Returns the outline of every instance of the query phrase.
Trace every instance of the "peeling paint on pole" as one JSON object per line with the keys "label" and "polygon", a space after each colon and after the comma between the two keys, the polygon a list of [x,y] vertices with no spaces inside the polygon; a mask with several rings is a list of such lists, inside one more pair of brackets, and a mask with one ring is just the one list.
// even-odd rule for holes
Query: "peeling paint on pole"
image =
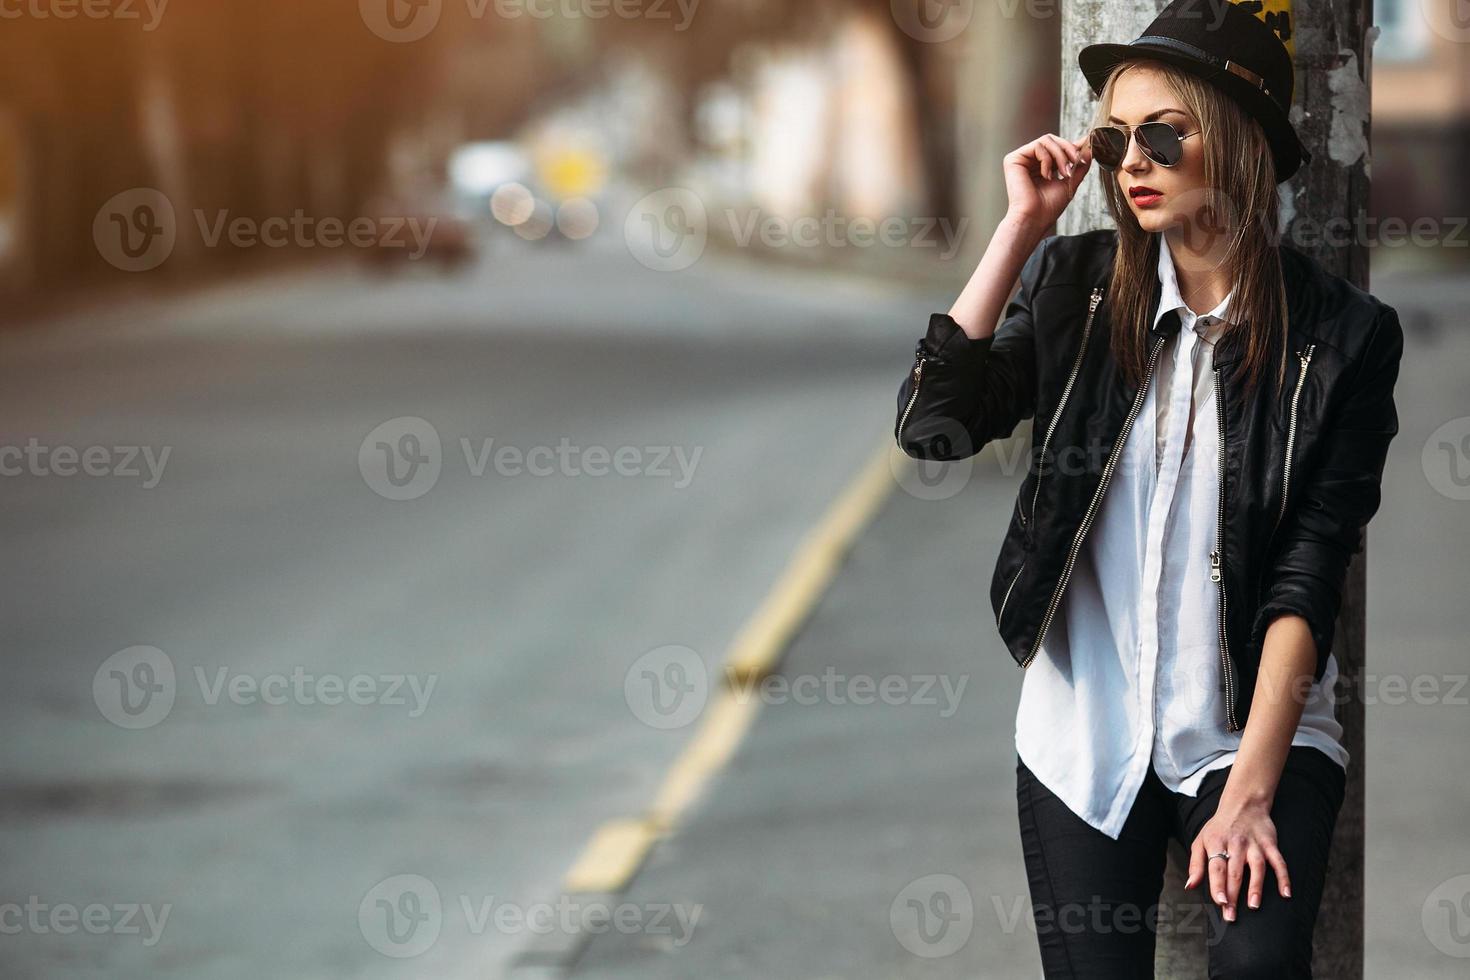
{"label": "peeling paint on pole", "polygon": [[1340,52],[1342,64],[1326,73],[1331,99],[1332,116],[1328,138],[1329,157],[1335,162],[1345,167],[1364,159],[1366,170],[1368,149],[1367,126],[1370,116],[1371,104],[1368,86],[1359,69],[1356,53],[1343,48]]}

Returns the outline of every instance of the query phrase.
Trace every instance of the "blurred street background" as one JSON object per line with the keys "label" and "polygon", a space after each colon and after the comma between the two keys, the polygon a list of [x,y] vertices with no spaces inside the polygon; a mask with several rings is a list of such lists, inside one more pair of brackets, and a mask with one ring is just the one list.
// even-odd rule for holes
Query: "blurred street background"
{"label": "blurred street background", "polygon": [[[214,0],[0,1],[0,663],[0,977],[462,977],[1015,977],[1040,975],[1015,815],[1013,721],[1020,676],[996,635],[986,593],[1029,439],[1026,427],[936,484],[891,449],[896,393],[931,313],[949,309],[1005,208],[1000,157],[1057,125],[1064,52],[1057,4],[737,0]],[[1458,0],[1375,0],[1372,117],[1371,290],[1399,309],[1408,337],[1382,509],[1368,531],[1367,976],[1459,977],[1470,955],[1469,795],[1454,750],[1470,743],[1470,663],[1461,625],[1470,482],[1470,22]],[[759,694],[731,700],[724,665],[768,646],[779,659]],[[841,553],[829,575],[802,561],[828,543]]]}

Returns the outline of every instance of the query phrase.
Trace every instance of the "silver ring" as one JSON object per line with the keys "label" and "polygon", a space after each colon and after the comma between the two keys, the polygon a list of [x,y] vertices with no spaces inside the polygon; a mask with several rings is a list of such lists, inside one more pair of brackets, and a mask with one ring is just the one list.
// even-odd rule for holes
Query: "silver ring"
{"label": "silver ring", "polygon": [[1229,856],[1228,852],[1223,851],[1215,854],[1210,855],[1207,860],[1212,860],[1216,858],[1223,858],[1228,860],[1230,855]]}

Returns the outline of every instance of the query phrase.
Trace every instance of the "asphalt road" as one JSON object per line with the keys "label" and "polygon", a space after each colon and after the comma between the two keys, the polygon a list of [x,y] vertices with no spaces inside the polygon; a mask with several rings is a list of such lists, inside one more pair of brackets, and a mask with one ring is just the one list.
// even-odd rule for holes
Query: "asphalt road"
{"label": "asphalt road", "polygon": [[[644,653],[678,643],[713,665],[810,526],[891,426],[892,382],[909,361],[915,296],[881,285],[708,256],[681,274],[647,271],[618,249],[508,251],[462,279],[418,271],[385,281],[342,270],[236,283],[165,299],[101,305],[0,338],[0,444],[23,449],[0,484],[6,683],[0,686],[0,866],[18,932],[0,937],[0,972],[9,977],[492,977],[534,934],[514,917],[548,900],[597,824],[644,805],[688,732],[655,728],[629,706],[624,679]],[[387,881],[403,874],[429,882],[441,902],[435,939],[410,959],[389,917],[419,915]]]}
{"label": "asphalt road", "polygon": [[[936,295],[710,255],[682,274],[650,272],[617,250],[500,254],[465,278],[305,273],[90,309],[0,339],[0,447],[37,447],[0,483],[7,680],[0,695],[0,969],[6,977],[499,977],[539,935],[527,918],[554,912],[561,877],[603,820],[642,811],[690,734],[640,710],[628,684],[646,655],[676,643],[712,667],[807,531],[890,430],[895,390]],[[738,754],[621,897],[638,922],[595,938],[575,964],[579,978],[1035,976],[1014,810],[1011,735],[1019,679],[992,630],[986,587],[1017,479],[985,456],[962,491],[934,501],[897,489],[857,546],[786,659],[783,677],[936,678],[925,698],[867,704],[832,696],[766,705]],[[1368,975],[1456,976],[1470,945],[1441,913],[1470,892],[1465,790],[1453,750],[1470,739],[1465,640],[1456,619],[1464,587],[1466,459],[1440,453],[1470,417],[1470,342],[1458,331],[1464,281],[1441,277],[1375,283],[1411,328],[1384,505],[1369,532],[1369,638],[1373,670],[1439,685],[1427,699],[1377,686],[1369,717]],[[956,879],[971,901],[966,933],[921,928],[915,909],[953,916]]]}

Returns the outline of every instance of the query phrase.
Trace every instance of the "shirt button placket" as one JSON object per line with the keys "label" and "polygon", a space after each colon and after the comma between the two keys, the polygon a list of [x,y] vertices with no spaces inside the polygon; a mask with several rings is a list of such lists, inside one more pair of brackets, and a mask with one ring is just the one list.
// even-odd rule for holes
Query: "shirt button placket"
{"label": "shirt button placket", "polygon": [[1166,450],[1149,510],[1143,595],[1140,605],[1141,628],[1145,641],[1140,680],[1141,695],[1145,701],[1141,707],[1147,720],[1149,757],[1157,734],[1157,675],[1159,646],[1158,591],[1162,574],[1164,534],[1178,481],[1182,456],[1183,432],[1188,423],[1193,392],[1193,360],[1199,338],[1193,328],[1193,316],[1185,310],[1181,327],[1176,337],[1176,360],[1169,378],[1169,415],[1166,435]]}

